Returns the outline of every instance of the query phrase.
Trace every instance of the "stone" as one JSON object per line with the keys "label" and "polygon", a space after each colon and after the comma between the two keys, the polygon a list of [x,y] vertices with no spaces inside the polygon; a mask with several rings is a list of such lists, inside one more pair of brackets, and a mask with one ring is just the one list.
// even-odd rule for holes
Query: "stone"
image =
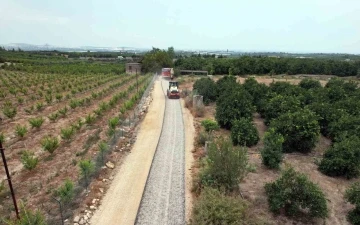
{"label": "stone", "polygon": [[130,147],[130,144],[127,144],[127,147]]}
{"label": "stone", "polygon": [[95,210],[97,208],[95,206],[91,205],[90,208],[91,210]]}
{"label": "stone", "polygon": [[73,221],[74,223],[78,223],[80,219],[80,217],[79,216],[75,216]]}
{"label": "stone", "polygon": [[85,221],[89,219],[85,214],[83,217]]}
{"label": "stone", "polygon": [[109,181],[106,179],[101,180],[105,183]]}
{"label": "stone", "polygon": [[99,190],[102,194],[104,191],[104,189],[103,188],[99,188]]}
{"label": "stone", "polygon": [[92,204],[95,204],[96,203],[96,199],[93,199],[92,202]]}
{"label": "stone", "polygon": [[106,164],[107,167],[111,169],[114,169],[115,165],[111,162],[109,160]]}
{"label": "stone", "polygon": [[109,179],[112,180],[115,178],[112,176],[111,175]]}
{"label": "stone", "polygon": [[87,222],[86,221],[85,222],[83,218],[81,218],[80,222],[79,220],[79,225],[83,225]]}
{"label": "stone", "polygon": [[80,225],[78,223],[74,223],[73,225]]}

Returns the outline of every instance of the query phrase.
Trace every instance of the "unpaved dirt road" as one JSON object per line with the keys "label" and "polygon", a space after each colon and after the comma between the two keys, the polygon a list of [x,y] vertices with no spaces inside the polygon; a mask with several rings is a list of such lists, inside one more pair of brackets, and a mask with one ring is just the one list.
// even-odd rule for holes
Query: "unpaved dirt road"
{"label": "unpaved dirt road", "polygon": [[[166,98],[166,102],[163,127],[148,179],[136,220],[136,224],[141,225],[176,225],[185,224],[185,143],[184,124],[182,110],[180,100]],[[169,83],[163,79],[163,89],[165,93]]]}
{"label": "unpaved dirt road", "polygon": [[109,189],[103,199],[99,208],[91,219],[90,223],[96,225],[121,225],[134,224],[148,175],[157,144],[161,131],[165,106],[165,99],[161,85],[160,78],[155,82],[152,96],[153,100],[143,121],[140,127],[136,142],[135,143],[130,154],[125,159],[119,170],[116,174]]}

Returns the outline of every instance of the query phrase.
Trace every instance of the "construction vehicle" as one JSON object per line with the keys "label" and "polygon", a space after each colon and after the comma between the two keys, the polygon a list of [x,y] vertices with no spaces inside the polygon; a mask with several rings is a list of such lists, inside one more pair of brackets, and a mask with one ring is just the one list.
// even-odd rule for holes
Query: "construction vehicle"
{"label": "construction vehicle", "polygon": [[172,80],[174,77],[174,69],[172,68],[162,68],[162,76],[168,78],[170,78]]}
{"label": "construction vehicle", "polygon": [[174,98],[180,99],[178,98],[180,98],[180,94],[178,86],[178,82],[170,81],[169,84],[169,88],[167,90],[167,96],[169,99]]}

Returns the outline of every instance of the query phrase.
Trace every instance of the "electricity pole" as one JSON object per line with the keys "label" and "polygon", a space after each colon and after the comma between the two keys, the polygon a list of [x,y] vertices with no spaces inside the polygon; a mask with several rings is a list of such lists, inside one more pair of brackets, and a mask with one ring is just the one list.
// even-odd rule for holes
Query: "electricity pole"
{"label": "electricity pole", "polygon": [[0,140],[0,149],[4,166],[5,168],[6,173],[8,182],[12,196],[14,206],[16,213],[17,218],[20,219],[19,214],[18,208],[17,205],[14,191],[12,185],[12,183],[9,171],[7,166],[6,157],[5,159],[4,149],[2,145],[2,143]]}

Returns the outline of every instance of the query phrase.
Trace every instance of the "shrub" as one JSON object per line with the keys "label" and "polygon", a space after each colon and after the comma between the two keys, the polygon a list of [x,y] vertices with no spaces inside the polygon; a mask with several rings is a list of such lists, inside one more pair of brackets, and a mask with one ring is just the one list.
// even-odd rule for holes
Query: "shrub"
{"label": "shrub", "polygon": [[199,224],[213,224],[240,225],[244,225],[248,223],[244,220],[247,206],[243,200],[238,197],[233,197],[227,196],[216,189],[210,188],[205,188],[202,192],[199,198],[196,202],[193,209],[192,220],[190,224],[198,225]]}
{"label": "shrub", "polygon": [[37,101],[36,106],[37,111],[41,111],[43,109],[44,105],[42,102],[38,102]]}
{"label": "shrub", "polygon": [[26,208],[22,202],[20,205],[20,218],[19,220],[11,221],[6,221],[6,224],[11,225],[47,225],[45,218],[38,210],[34,212]]}
{"label": "shrub", "polygon": [[211,101],[212,102],[216,101],[217,93],[217,87],[214,81],[209,78],[201,78],[195,82],[193,86],[193,90],[196,90],[198,94],[203,96],[204,104],[208,105]]}
{"label": "shrub", "polygon": [[48,104],[52,103],[53,100],[53,96],[51,94],[47,94],[46,96],[45,94],[45,99]]}
{"label": "shrub", "polygon": [[251,118],[255,108],[252,104],[252,97],[247,91],[239,87],[232,90],[230,90],[225,94],[220,95],[217,101],[216,108],[216,113],[215,117],[219,125],[227,129],[231,129],[231,122],[236,119],[242,117]]}
{"label": "shrub", "polygon": [[3,110],[2,110],[4,115],[9,118],[12,119],[16,116],[17,112],[16,108],[12,106],[11,102],[10,104],[6,104],[3,106]]}
{"label": "shrub", "polygon": [[232,123],[231,134],[231,138],[233,142],[234,145],[240,145],[245,146],[245,145],[249,147],[257,144],[259,140],[259,137],[258,132],[255,126],[250,119],[245,118],[241,118],[237,120],[234,120]]}
{"label": "shrub", "polygon": [[27,132],[27,128],[26,126],[16,125],[15,130],[16,134],[21,138],[24,137]]}
{"label": "shrub", "polygon": [[74,189],[74,185],[72,181],[68,179],[67,178],[63,185],[59,187],[56,191],[56,195],[60,197],[60,201],[65,204],[71,202],[75,194]]}
{"label": "shrub", "polygon": [[269,206],[271,211],[278,214],[283,209],[288,216],[296,216],[300,214],[304,210],[308,211],[308,216],[313,217],[325,218],[328,214],[328,210],[326,202],[325,196],[319,187],[315,184],[311,182],[305,174],[300,173],[296,172],[293,168],[287,168],[277,180],[271,183],[267,183],[265,186],[265,190],[268,197]]}
{"label": "shrub", "polygon": [[274,129],[270,128],[266,133],[265,131],[264,142],[264,147],[261,151],[262,160],[263,164],[269,168],[274,169],[278,169],[281,162],[283,158],[283,152],[282,145],[284,141],[284,139],[282,135],[278,133],[276,133]]}
{"label": "shrub", "polygon": [[46,137],[45,137],[41,140],[41,144],[44,150],[45,150],[52,154],[56,149],[59,145],[59,142],[57,138],[56,137],[48,136]]}
{"label": "shrub", "polygon": [[38,162],[38,158],[34,156],[34,153],[27,150],[23,150],[21,154],[21,161],[25,169],[31,170],[35,168],[37,166]]}
{"label": "shrub", "polygon": [[61,114],[63,117],[66,116],[67,112],[68,112],[68,108],[66,106],[63,108],[58,110],[59,114]]}
{"label": "shrub", "polygon": [[81,160],[79,163],[80,170],[81,174],[85,180],[86,184],[87,187],[89,183],[89,178],[91,174],[94,170],[94,163],[90,160]]}
{"label": "shrub", "polygon": [[61,138],[65,140],[69,141],[75,132],[74,131],[73,127],[68,127],[70,128],[65,128],[61,129]]}
{"label": "shrub", "polygon": [[104,156],[107,151],[108,151],[109,147],[106,143],[107,142],[101,141],[98,146],[99,148],[99,150],[101,157],[102,162],[104,163]]}
{"label": "shrub", "polygon": [[76,99],[72,99],[69,104],[70,108],[75,109],[79,104],[79,103]]}
{"label": "shrub", "polygon": [[19,104],[22,104],[24,102],[24,98],[22,97],[18,97],[17,100]]}
{"label": "shrub", "polygon": [[59,102],[60,102],[63,97],[61,93],[60,95],[59,93],[55,95],[56,100]]}
{"label": "shrub", "polygon": [[355,207],[355,208],[348,213],[347,217],[348,221],[352,223],[352,224],[359,225],[360,223],[360,182],[355,182],[357,183],[353,183],[346,191],[345,195],[345,199],[350,203],[356,206]]}
{"label": "shrub", "polygon": [[317,120],[318,118],[315,113],[307,109],[303,109],[292,113],[286,113],[275,119],[271,123],[270,127],[274,128],[275,132],[283,135],[284,139],[283,147],[284,151],[289,152],[298,151],[304,153],[310,152],[315,146],[319,136],[320,132],[320,127]]}
{"label": "shrub", "polygon": [[201,121],[201,125],[204,127],[205,131],[209,132],[211,131],[218,130],[219,128],[219,126],[216,121],[210,120],[211,119],[206,119]]}
{"label": "shrub", "polygon": [[342,138],[347,137],[354,135],[358,135],[360,131],[360,117],[358,116],[353,116],[343,112],[343,114],[339,117],[338,118],[333,120],[328,126],[328,135],[334,140],[338,140]]}
{"label": "shrub", "polygon": [[119,118],[118,117],[114,117],[114,118],[109,119],[108,124],[110,129],[115,129],[116,127],[119,123]]}
{"label": "shrub", "polygon": [[360,138],[356,136],[352,136],[344,139],[337,143],[334,143],[332,147],[326,151],[321,162],[320,161],[319,170],[325,174],[331,176],[344,176],[347,178],[359,177],[360,173]]}
{"label": "shrub", "polygon": [[48,117],[51,122],[55,122],[59,116],[58,112],[56,112],[51,114],[48,116]]}
{"label": "shrub", "polygon": [[85,118],[85,123],[89,125],[95,122],[96,118],[96,117],[90,114],[88,114]]}
{"label": "shrub", "polygon": [[300,87],[306,89],[320,88],[322,87],[319,81],[317,80],[306,78],[304,80],[303,78],[299,84]]}
{"label": "shrub", "polygon": [[42,125],[44,121],[45,120],[41,117],[37,117],[39,118],[33,118],[29,119],[29,122],[32,128],[40,128]]}
{"label": "shrub", "polygon": [[231,191],[237,188],[240,182],[245,176],[247,172],[247,165],[248,161],[247,154],[245,148],[233,147],[231,141],[223,138],[219,138],[216,142],[212,142],[209,147],[207,159],[207,164],[203,172],[200,177],[201,185],[217,187],[225,187],[226,190]]}

